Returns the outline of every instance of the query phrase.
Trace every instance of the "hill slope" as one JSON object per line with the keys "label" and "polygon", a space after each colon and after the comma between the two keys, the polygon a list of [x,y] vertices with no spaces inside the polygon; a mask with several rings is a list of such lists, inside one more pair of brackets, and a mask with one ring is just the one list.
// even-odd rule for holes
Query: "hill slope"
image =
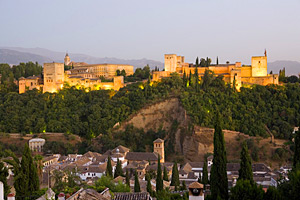
{"label": "hill slope", "polygon": [[[213,153],[213,135],[214,129],[210,128],[196,126],[192,129],[190,129],[191,121],[177,98],[172,98],[148,106],[142,109],[138,112],[130,117],[127,121],[123,122],[116,131],[124,130],[126,126],[131,125],[138,128],[144,128],[145,132],[151,129],[155,131],[161,128],[169,132],[175,120],[179,123],[175,135],[174,147],[176,154],[182,155],[185,161],[203,161],[205,153]],[[286,140],[281,140],[275,139],[274,143],[271,143],[271,138],[251,137],[239,132],[227,130],[223,130],[226,144],[226,148],[228,161],[232,161],[237,162],[241,148],[243,142],[246,140],[254,146],[250,150],[250,152],[257,151],[258,157],[258,161],[264,162],[271,165],[276,166],[285,161],[273,161],[272,156],[277,148],[288,148],[283,145]],[[164,139],[168,142],[172,136],[170,133]],[[174,156],[167,155],[168,159],[172,159]],[[287,153],[287,158],[291,156],[290,153]]]}

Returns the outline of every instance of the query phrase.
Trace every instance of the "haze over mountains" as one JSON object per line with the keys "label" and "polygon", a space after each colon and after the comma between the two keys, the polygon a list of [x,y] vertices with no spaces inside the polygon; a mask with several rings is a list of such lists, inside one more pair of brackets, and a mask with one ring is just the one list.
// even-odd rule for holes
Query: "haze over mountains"
{"label": "haze over mountains", "polygon": [[[17,64],[21,62],[26,62],[31,61],[40,63],[49,62],[63,62],[64,57],[66,52],[57,52],[42,48],[32,48],[10,47],[0,47],[0,63]],[[77,62],[85,62],[89,64],[111,63],[114,64],[126,64],[133,65],[135,69],[140,67],[141,68],[149,64],[150,68],[153,69],[157,66],[162,70],[164,66],[163,62],[147,59],[146,58],[140,59],[134,59],[128,60],[116,58],[108,57],[101,58],[99,57],[95,57],[83,54],[75,54],[71,53],[70,56],[71,60]],[[285,67],[286,69],[286,75],[298,75],[300,72],[300,62],[295,61],[281,60],[276,61],[268,63],[268,72],[273,71],[275,74],[279,72],[279,70]]]}

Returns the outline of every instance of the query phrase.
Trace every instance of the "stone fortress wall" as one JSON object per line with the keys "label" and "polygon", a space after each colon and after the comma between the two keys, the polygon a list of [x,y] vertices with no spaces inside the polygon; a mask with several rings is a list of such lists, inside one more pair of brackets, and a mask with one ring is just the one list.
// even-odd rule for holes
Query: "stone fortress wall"
{"label": "stone fortress wall", "polygon": [[[237,90],[244,85],[251,85],[256,84],[263,85],[274,84],[278,84],[278,74],[267,74],[267,56],[266,51],[264,56],[253,56],[251,60],[251,66],[242,66],[240,61],[233,64],[227,63],[225,64],[211,65],[208,67],[198,67],[197,68],[200,80],[206,70],[210,70],[216,75],[221,75],[224,77],[224,81],[231,84],[235,81]],[[191,71],[194,75],[196,68],[195,64],[184,63],[184,56],[178,56],[175,54],[165,54],[165,71],[157,71],[153,73],[153,81],[157,81],[165,77],[169,77],[171,73],[177,72],[178,74],[182,76],[184,72],[188,75]]]}
{"label": "stone fortress wall", "polygon": [[[19,93],[23,93],[27,90],[37,89],[39,90],[43,90],[43,92],[48,92],[52,93],[57,91],[63,88],[64,84],[68,84],[70,86],[75,86],[78,88],[89,88],[92,90],[107,89],[118,90],[124,86],[124,76],[116,76],[116,71],[119,70],[121,71],[125,69],[126,75],[131,75],[134,73],[133,66],[129,65],[119,64],[91,64],[91,65],[81,62],[79,63],[71,62],[70,58],[67,53],[64,59],[64,63],[44,63],[44,72],[43,70],[44,80],[40,77],[35,76],[24,78],[20,78],[19,83]],[[112,79],[112,82],[102,82],[100,77],[104,77],[108,79]],[[73,68],[69,70],[64,70],[65,65]]]}

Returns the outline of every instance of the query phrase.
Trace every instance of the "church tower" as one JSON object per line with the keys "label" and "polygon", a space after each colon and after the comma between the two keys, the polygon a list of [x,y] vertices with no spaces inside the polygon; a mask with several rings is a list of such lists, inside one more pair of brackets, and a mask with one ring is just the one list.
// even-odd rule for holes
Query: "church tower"
{"label": "church tower", "polygon": [[160,156],[160,162],[163,163],[165,162],[164,147],[164,140],[163,140],[159,138],[157,139],[153,142],[154,146],[154,153],[158,153]]}
{"label": "church tower", "polygon": [[67,52],[64,59],[64,64],[67,65],[69,65],[71,61],[70,62],[70,58]]}

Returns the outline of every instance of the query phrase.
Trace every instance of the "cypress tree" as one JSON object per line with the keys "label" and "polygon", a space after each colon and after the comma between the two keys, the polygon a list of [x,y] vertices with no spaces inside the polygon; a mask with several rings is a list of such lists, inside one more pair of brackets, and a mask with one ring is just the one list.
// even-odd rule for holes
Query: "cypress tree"
{"label": "cypress tree", "polygon": [[29,144],[26,144],[24,150],[21,162],[21,168],[23,172],[22,174],[24,179],[23,178],[25,185],[26,183],[24,190],[25,196],[29,196],[33,194],[34,192],[39,190],[39,179],[36,165],[31,154],[31,151],[28,145]]}
{"label": "cypress tree", "polygon": [[187,85],[187,77],[184,69],[183,78],[183,82],[185,88]]}
{"label": "cypress tree", "polygon": [[129,176],[128,169],[126,169],[126,183],[129,187],[130,185],[130,180]]}
{"label": "cypress tree", "polygon": [[186,183],[185,181],[182,181],[182,185],[181,190],[187,190]]}
{"label": "cypress tree", "polygon": [[189,80],[189,85],[192,86],[192,73],[190,69]]}
{"label": "cypress tree", "polygon": [[156,185],[156,192],[161,191],[163,190],[163,186],[162,173],[160,161],[160,156],[158,156],[158,161],[157,170]]}
{"label": "cypress tree", "polygon": [[170,185],[173,186],[175,186],[176,189],[180,184],[179,178],[179,174],[178,169],[176,161],[173,166],[172,172],[171,183]]}
{"label": "cypress tree", "polygon": [[166,167],[164,166],[163,176],[163,180],[168,181],[169,181],[168,178],[168,173]]}
{"label": "cypress tree", "polygon": [[300,130],[299,130],[294,134],[296,135],[295,138],[295,147],[293,161],[293,168],[296,168],[297,166],[300,167],[299,164],[300,166]]}
{"label": "cypress tree", "polygon": [[207,167],[208,169],[207,164],[207,159],[206,156],[204,160],[203,171],[202,182],[204,185],[204,189],[205,187],[208,183],[208,171]]}
{"label": "cypress tree", "polygon": [[199,58],[197,56],[196,61],[196,67],[200,66],[199,65]]}
{"label": "cypress tree", "polygon": [[134,192],[141,192],[140,187],[139,181],[137,173],[137,171],[135,171],[135,177],[134,188]]}
{"label": "cypress tree", "polygon": [[9,175],[7,167],[5,167],[3,162],[0,161],[0,180],[3,184],[4,188],[4,198],[5,200],[10,191],[10,187],[7,182],[7,176]]}
{"label": "cypress tree", "polygon": [[110,156],[108,156],[107,165],[106,172],[106,176],[114,177],[113,176],[112,167],[111,160]]}
{"label": "cypress tree", "polygon": [[219,65],[219,62],[218,57],[217,55],[216,65]]}
{"label": "cypress tree", "polygon": [[147,193],[148,191],[151,196],[152,196],[153,191],[152,190],[151,179],[149,174],[147,172],[146,176],[147,184]]}
{"label": "cypress tree", "polygon": [[249,154],[248,149],[246,142],[244,142],[240,157],[241,161],[240,162],[239,176],[238,180],[249,180],[251,184],[254,184],[253,176],[252,167],[251,159]]}
{"label": "cypress tree", "polygon": [[124,176],[121,164],[121,162],[118,158],[116,168],[114,175],[114,179],[115,178],[119,176]]}
{"label": "cypress tree", "polygon": [[213,199],[217,199],[218,197],[222,199],[227,200],[229,196],[228,193],[228,182],[226,166],[227,161],[226,154],[225,146],[224,137],[221,126],[220,115],[221,114],[217,113],[216,118],[214,129],[215,129],[214,136],[214,152],[213,165],[211,171],[211,176],[210,180],[211,184],[211,194]]}

